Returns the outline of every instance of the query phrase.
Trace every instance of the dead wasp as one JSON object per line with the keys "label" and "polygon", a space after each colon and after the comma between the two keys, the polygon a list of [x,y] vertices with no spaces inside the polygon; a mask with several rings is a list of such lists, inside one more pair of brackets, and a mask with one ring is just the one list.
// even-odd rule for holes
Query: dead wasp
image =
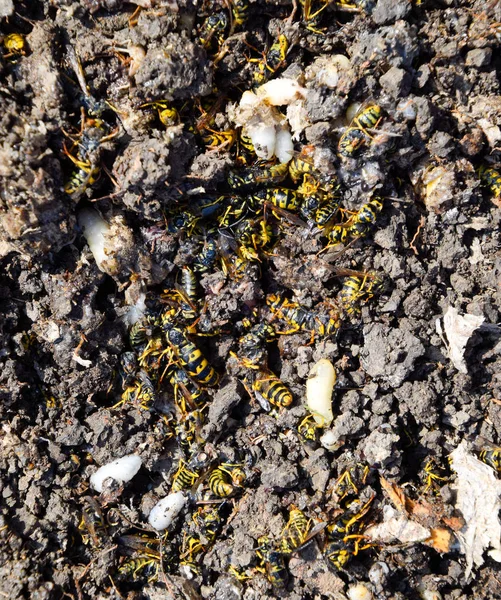
{"label": "dead wasp", "polygon": [[6,35],[3,39],[3,45],[7,53],[2,56],[5,59],[15,56],[25,55],[27,46],[24,34],[16,33],[12,33]]}
{"label": "dead wasp", "polygon": [[83,532],[81,534],[83,543],[87,544],[92,541],[93,546],[97,547],[101,546],[103,538],[107,531],[107,526],[102,512],[101,507],[95,498],[88,496],[86,496],[82,499],[84,503],[81,520],[78,526],[79,531]]}
{"label": "dead wasp", "polygon": [[214,265],[217,259],[218,254],[217,249],[217,243],[215,239],[208,237],[205,241],[200,252],[199,252],[198,256],[193,264],[193,269],[200,273],[205,273],[209,272]]}
{"label": "dead wasp", "polygon": [[246,22],[248,16],[248,12],[249,6],[248,0],[230,0],[231,9],[233,18],[233,23],[234,27],[238,27],[242,25]]}
{"label": "dead wasp", "polygon": [[164,312],[161,317],[162,324],[162,328],[166,341],[172,349],[181,366],[194,381],[202,386],[213,387],[219,382],[219,376],[216,372],[209,364],[207,360],[195,344],[188,339],[186,332],[182,328],[175,325],[175,321],[176,311],[171,309]]}
{"label": "dead wasp", "polygon": [[478,453],[480,460],[494,469],[500,477],[501,475],[501,447],[495,444],[482,436],[478,436],[473,439],[473,444]]}
{"label": "dead wasp", "polygon": [[256,201],[259,204],[266,202],[275,207],[296,213],[299,209],[301,204],[301,198],[295,190],[281,187],[277,187],[258,191],[252,195],[252,199]]}
{"label": "dead wasp", "polygon": [[131,384],[135,377],[138,368],[136,355],[132,352],[125,352],[121,355],[120,360],[119,372],[122,382],[122,388],[124,389]]}
{"label": "dead wasp", "polygon": [[281,535],[280,546],[281,551],[285,554],[290,554],[305,544],[311,538],[309,534],[312,528],[313,520],[307,518],[302,511],[294,507],[293,507],[289,514],[289,519]]}
{"label": "dead wasp", "polygon": [[359,304],[364,300],[368,300],[376,294],[381,292],[384,286],[383,280],[375,274],[368,273],[363,276],[352,275],[345,280],[339,294],[339,299],[344,310],[349,315],[357,315],[360,311]]}
{"label": "dead wasp", "polygon": [[383,207],[382,199],[375,197],[363,206],[344,223],[334,225],[327,234],[328,241],[333,245],[346,242],[347,238],[357,238],[365,236],[369,231],[372,225],[376,222],[377,218]]}
{"label": "dead wasp", "polygon": [[382,118],[382,112],[381,107],[375,104],[369,104],[362,107],[357,113],[350,124],[350,127],[355,127],[361,130],[367,135],[369,135],[367,130],[376,128]]}
{"label": "dead wasp", "polygon": [[318,228],[321,229],[325,227],[330,223],[337,213],[339,209],[341,197],[337,189],[336,191],[328,194],[324,197],[321,204],[315,212],[314,217],[315,223]]}
{"label": "dead wasp", "polygon": [[266,302],[272,312],[280,318],[284,319],[290,325],[289,329],[283,332],[276,332],[285,335],[294,333],[300,330],[311,332],[312,336],[316,335],[325,336],[336,334],[341,324],[339,311],[333,309],[326,313],[309,310],[294,302],[288,300],[279,295],[269,294],[266,299]]}
{"label": "dead wasp", "polygon": [[239,464],[222,463],[210,472],[209,477],[209,488],[214,495],[223,498],[231,496],[242,486],[246,479],[245,473]]}
{"label": "dead wasp", "polygon": [[201,537],[206,539],[209,544],[212,544],[216,539],[216,537],[223,525],[223,519],[221,515],[221,506],[213,507],[215,506],[202,506],[192,515],[192,519]]}
{"label": "dead wasp", "polygon": [[176,403],[182,412],[184,413],[188,412],[188,409],[193,410],[204,403],[205,395],[203,391],[187,374],[184,370],[174,365],[169,368],[168,375],[168,380],[174,389],[174,398]]}
{"label": "dead wasp", "polygon": [[173,477],[172,486],[172,491],[174,492],[192,488],[193,486],[200,476],[200,474],[198,471],[190,469],[187,464],[185,460],[181,458],[179,462],[178,468],[176,472]]}
{"label": "dead wasp", "polygon": [[[252,390],[249,395],[254,395],[260,404],[265,410],[270,410],[270,404],[281,408],[290,406],[293,400],[292,394],[283,382],[275,375],[267,369],[260,367],[257,370],[253,371],[243,381],[245,388]],[[257,368],[252,363],[247,365],[254,369]]]}
{"label": "dead wasp", "polygon": [[341,156],[349,158],[354,158],[363,145],[369,143],[371,136],[367,130],[376,128],[382,118],[382,111],[379,105],[373,104],[369,104],[363,106],[356,114],[348,127],[339,140],[338,145],[338,152]]}
{"label": "dead wasp", "polygon": [[360,129],[355,127],[348,127],[341,136],[338,142],[338,154],[343,157],[350,158],[354,158],[362,147],[363,145],[367,144],[370,138]]}
{"label": "dead wasp", "polygon": [[318,432],[322,425],[317,424],[313,416],[314,415],[307,415],[300,423],[297,428],[298,433],[301,437],[301,438],[307,442],[316,442]]}
{"label": "dead wasp", "polygon": [[323,31],[318,28],[321,18],[321,14],[330,3],[329,0],[319,0],[318,2],[319,8],[313,8],[314,0],[299,0],[302,7],[302,20],[307,30],[319,35],[323,35]]}
{"label": "dead wasp", "polygon": [[493,194],[496,199],[501,198],[501,172],[493,168],[486,165],[481,165],[477,171],[481,181],[484,186],[488,187]]}
{"label": "dead wasp", "polygon": [[304,177],[304,175],[310,175],[315,182],[319,177],[320,173],[314,165],[313,158],[315,147],[312,145],[304,145],[300,153],[295,154],[289,164],[289,173],[292,180],[296,183]]}
{"label": "dead wasp", "polygon": [[176,234],[182,232],[192,233],[199,219],[199,217],[195,215],[191,212],[187,210],[183,210],[173,214],[168,217],[167,222],[167,232],[171,234]]}
{"label": "dead wasp", "polygon": [[240,338],[239,343],[239,354],[248,362],[254,364],[262,364],[265,356],[266,351],[265,348],[267,343],[273,341],[276,337],[276,333],[274,327],[268,323],[260,323],[253,326],[250,331]]}
{"label": "dead wasp", "polygon": [[360,540],[364,538],[360,533],[362,526],[362,521],[369,510],[374,497],[373,496],[354,514],[351,507],[344,513],[333,523],[329,524],[326,528],[326,540],[323,551],[324,555],[332,566],[337,570],[343,569],[351,559],[354,556],[360,551],[370,547],[370,544],[360,547]]}
{"label": "dead wasp", "polygon": [[284,553],[280,549],[278,544],[272,542],[268,536],[261,536],[258,540],[258,547],[256,550],[256,554],[260,561],[262,566],[259,570],[264,571],[271,584],[278,589],[285,589],[289,577],[286,565]]}
{"label": "dead wasp", "polygon": [[166,127],[172,126],[178,124],[180,121],[180,117],[178,111],[173,107],[169,106],[169,101],[160,100],[158,101],[152,101],[141,105],[140,108],[151,107],[157,109],[159,118],[162,124]]}
{"label": "dead wasp", "polygon": [[197,446],[205,441],[200,437],[200,431],[204,421],[204,415],[200,409],[196,409],[187,413],[174,427],[174,433],[176,437],[176,440],[182,452],[187,456],[192,455]]}
{"label": "dead wasp", "polygon": [[271,45],[269,49],[264,55],[262,59],[250,59],[250,62],[257,62],[257,67],[253,75],[253,81],[255,85],[261,85],[267,81],[273,75],[285,64],[287,54],[289,47],[289,42],[287,38],[284,34],[280,34],[275,42]]}
{"label": "dead wasp", "polygon": [[219,48],[224,43],[224,35],[229,23],[228,16],[225,11],[220,11],[207,17],[204,21],[200,29],[199,36],[199,41],[206,50],[213,50],[215,45]]}
{"label": "dead wasp", "polygon": [[128,557],[119,567],[118,572],[134,579],[143,573],[147,575],[150,582],[157,578],[159,569],[163,558],[161,548],[161,540],[158,538],[153,538],[147,535],[127,534],[119,537],[118,540],[120,551]]}

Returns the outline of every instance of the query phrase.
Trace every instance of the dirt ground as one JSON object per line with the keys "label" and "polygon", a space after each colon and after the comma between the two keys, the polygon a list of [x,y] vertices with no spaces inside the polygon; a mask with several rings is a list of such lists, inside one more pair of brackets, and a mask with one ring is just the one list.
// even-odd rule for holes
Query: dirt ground
{"label": "dirt ground", "polygon": [[[469,340],[465,355],[467,374],[457,371],[435,326],[449,307],[485,318],[485,324],[500,324],[500,207],[491,188],[482,185],[477,171],[481,165],[498,166],[501,135],[501,2],[483,0],[381,0],[349,4],[278,1],[250,0],[247,19],[204,37],[204,22],[211,15],[232,13],[232,1],[199,5],[188,0],[60,0],[0,0],[0,33],[4,38],[0,60],[0,345],[1,451],[0,596],[11,599],[198,598],[228,600],[345,598],[351,584],[364,583],[376,599],[442,598],[446,600],[501,598],[500,566],[490,557],[466,579],[464,558],[455,542],[442,552],[428,543],[358,543],[362,548],[342,569],[334,569],[326,555],[327,525],[345,510],[336,483],[346,470],[364,464],[370,468],[353,501],[370,502],[361,529],[380,523],[391,501],[381,482],[381,476],[446,520],[456,518],[454,479],[446,457],[463,440],[500,440],[501,428],[499,330],[482,326]],[[252,85],[264,51],[283,33],[290,43],[286,58],[269,78],[291,77],[308,91],[304,105],[307,124],[294,142],[296,154],[307,144],[315,146],[321,171],[339,179],[343,208],[354,212],[376,195],[384,200],[377,221],[365,236],[321,253],[327,239],[302,223],[271,212],[275,241],[237,277],[219,245],[215,262],[199,273],[198,335],[190,336],[220,376],[219,385],[203,391],[205,402],[195,447],[211,456],[211,468],[220,463],[244,464],[247,479],[225,501],[209,496],[207,469],[167,535],[158,536],[147,523],[151,507],[169,492],[184,450],[174,429],[178,414],[171,385],[164,379],[147,410],[132,401],[121,404],[120,356],[131,350],[128,333],[134,303],[145,293],[150,312],[177,302],[160,298],[164,290],[174,290],[183,265],[197,266],[218,221],[199,206],[231,196],[227,173],[239,169],[237,144],[209,148],[193,121],[213,112],[206,134],[231,129],[231,108]],[[280,335],[265,348],[268,369],[293,392],[290,407],[266,407],[258,394],[249,395],[249,369],[242,363],[239,339],[246,331],[245,319],[289,326],[271,314],[264,298],[275,292],[309,309],[343,316],[336,335],[311,337],[309,330]],[[331,360],[338,375],[333,397],[332,447],[304,439],[297,431],[305,416],[305,383],[311,367],[322,357]],[[295,506],[321,530],[307,545],[283,557],[289,580],[282,588],[269,581],[258,538],[279,539]],[[76,219],[83,208],[98,209],[104,219],[116,227],[117,264],[100,271]],[[345,112],[354,102],[380,105],[383,116],[355,158],[343,159],[337,154],[337,142],[350,121]],[[140,454],[143,466],[130,483],[100,495],[89,487],[89,477],[98,467],[127,454]],[[340,304],[340,290],[349,273],[341,269],[377,273],[385,289],[362,303],[360,314],[349,315]],[[208,506],[217,507],[221,524],[214,539],[206,540],[192,567],[184,565],[188,535],[201,535],[193,519]],[[342,82],[329,87],[318,76],[318,59],[336,54],[349,57],[351,68]],[[67,194],[73,171],[89,179],[83,151],[101,175]],[[195,226],[172,231],[173,217],[188,206],[199,219]],[[5,38],[14,32],[25,36],[24,48],[10,53]],[[167,126],[160,121],[155,101],[178,111]],[[90,505],[105,523],[88,527],[81,518]],[[108,136],[93,145],[83,128]],[[432,464],[437,478],[426,479],[425,466]],[[126,566],[147,556],[152,564]],[[80,82],[72,52],[81,62]],[[353,551],[354,539],[342,540]]]}

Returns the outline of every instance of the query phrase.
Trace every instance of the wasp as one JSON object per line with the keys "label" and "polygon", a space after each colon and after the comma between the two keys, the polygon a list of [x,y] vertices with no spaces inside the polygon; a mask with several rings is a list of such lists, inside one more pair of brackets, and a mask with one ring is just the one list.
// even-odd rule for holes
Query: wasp
{"label": "wasp", "polygon": [[132,325],[129,331],[129,343],[132,349],[138,354],[142,354],[148,343],[148,339],[151,334],[146,327],[143,318]]}
{"label": "wasp", "polygon": [[314,415],[307,415],[301,422],[298,426],[297,430],[299,434],[302,438],[308,442],[314,442],[317,440],[317,436],[318,430],[321,426],[317,424],[313,416]]}
{"label": "wasp", "polygon": [[319,0],[320,7],[314,11],[313,6],[313,0],[299,0],[302,7],[303,19],[304,24],[306,25],[306,29],[316,34],[322,35],[323,31],[317,28],[320,22],[321,16],[322,11],[329,5],[329,0]]}
{"label": "wasp", "polygon": [[78,529],[87,533],[81,533],[83,543],[88,544],[90,540],[95,547],[101,546],[103,537],[106,534],[107,528],[104,517],[99,504],[95,499],[89,496],[85,496],[83,499],[84,503],[81,520]]}
{"label": "wasp", "polygon": [[311,539],[309,535],[312,528],[313,520],[307,518],[302,511],[293,507],[289,514],[289,520],[281,536],[280,546],[281,550],[284,554],[290,554],[305,544],[310,539]]}
{"label": "wasp", "polygon": [[374,498],[374,495],[357,513],[353,514],[349,510],[344,513],[333,523],[327,526],[326,531],[326,541],[323,552],[330,564],[337,570],[343,569],[351,559],[354,556],[360,551],[370,547],[370,545],[360,546],[360,540],[364,537],[359,534],[362,526],[362,520],[368,511]]}
{"label": "wasp", "polygon": [[322,204],[315,212],[314,219],[316,224],[319,229],[322,229],[330,223],[335,216],[339,209],[341,197],[336,191],[327,195]]}
{"label": "wasp", "polygon": [[8,53],[3,56],[4,59],[26,54],[26,41],[24,35],[17,33],[13,33],[6,35],[3,39],[3,44]]}
{"label": "wasp", "polygon": [[87,187],[91,186],[97,182],[101,173],[101,169],[99,165],[93,165],[90,160],[81,160],[73,156],[65,148],[64,151],[65,155],[79,168],[73,171],[68,181],[64,186],[64,190],[68,195],[73,196],[79,195],[85,191]]}
{"label": "wasp", "polygon": [[197,471],[189,469],[187,463],[182,459],[180,459],[178,468],[176,472],[173,477],[172,487],[172,491],[180,491],[186,489],[192,488],[195,483],[198,479],[200,475]]}
{"label": "wasp", "polygon": [[261,536],[258,540],[258,547],[256,550],[256,554],[260,561],[270,583],[275,587],[279,589],[284,589],[288,581],[288,573],[285,561],[285,556],[276,543],[273,543],[268,536]]}
{"label": "wasp", "polygon": [[329,242],[333,244],[344,243],[349,237],[356,238],[362,237],[366,235],[372,225],[376,222],[377,218],[383,207],[382,199],[378,198],[373,198],[372,200],[361,207],[347,222],[336,225],[329,231],[327,235]]}
{"label": "wasp", "polygon": [[260,323],[253,326],[250,331],[240,338],[239,345],[240,353],[247,362],[253,364],[259,364],[263,362],[265,352],[265,347],[267,343],[273,341],[276,337],[276,333],[274,327],[268,323]]}
{"label": "wasp", "polygon": [[301,202],[300,197],[296,191],[287,188],[277,187],[256,192],[252,197],[257,203],[261,203],[266,202],[274,207],[275,207],[289,211],[296,212],[300,208]]}
{"label": "wasp", "polygon": [[480,460],[491,467],[501,476],[501,448],[482,436],[478,436],[473,440],[476,451],[478,451]]}
{"label": "wasp", "polygon": [[214,495],[224,498],[228,497],[234,494],[236,490],[235,488],[241,487],[245,481],[246,477],[245,473],[240,465],[236,465],[228,463],[222,463],[209,474],[209,488]]}
{"label": "wasp", "polygon": [[215,540],[217,535],[223,524],[220,507],[214,507],[207,506],[203,507],[199,507],[198,511],[192,515],[192,519],[196,526],[198,531],[202,537],[207,539],[208,544],[212,544]]}
{"label": "wasp", "polygon": [[354,276],[348,277],[344,282],[341,290],[339,294],[339,298],[345,312],[350,315],[355,315],[359,313],[360,309],[358,305],[362,299],[370,299],[377,293],[381,292],[383,288],[383,280],[376,275],[368,273],[364,277]]}
{"label": "wasp", "polygon": [[224,34],[228,26],[229,20],[225,11],[220,11],[206,18],[200,29],[199,40],[203,47],[207,50],[213,49],[215,39],[218,48],[224,43]]}
{"label": "wasp", "polygon": [[152,404],[156,401],[156,394],[155,387],[150,377],[144,370],[140,370],[137,374],[137,378],[140,384],[140,387],[136,399],[139,403],[141,407],[145,409],[149,409]]}
{"label": "wasp", "polygon": [[118,540],[121,551],[131,558],[123,562],[118,569],[120,573],[136,578],[141,573],[147,571],[148,581],[152,581],[157,578],[159,569],[162,562],[162,553],[160,548],[156,548],[160,545],[161,540],[157,538],[152,538],[146,535],[136,535],[131,534],[120,536]]}
{"label": "wasp", "polygon": [[[291,392],[279,378],[267,369],[257,367],[257,370],[243,380],[246,387],[250,385],[250,389],[253,391],[256,397],[265,410],[269,410],[270,404],[279,407],[287,407],[292,403],[293,399]],[[256,365],[252,363],[246,363],[249,368],[256,369]]]}
{"label": "wasp", "polygon": [[124,390],[127,387],[135,377],[137,370],[137,360],[135,354],[132,352],[126,352],[121,355],[120,360],[119,372],[122,382],[122,386]]}
{"label": "wasp", "polygon": [[368,142],[369,138],[361,129],[354,127],[348,127],[338,141],[338,154],[343,157],[350,158],[354,158],[362,147],[364,145]]}
{"label": "wasp", "polygon": [[338,498],[338,502],[340,503],[347,499],[351,499],[355,496],[359,496],[360,488],[365,485],[370,474],[370,468],[362,463],[358,463],[346,469],[338,478],[334,486],[334,490]]}
{"label": "wasp", "polygon": [[231,7],[233,19],[233,23],[235,27],[243,25],[247,19],[248,15],[248,11],[249,7],[248,0],[231,0]]}
{"label": "wasp", "polygon": [[185,413],[187,410],[187,404],[193,409],[203,404],[205,398],[203,390],[192,380],[188,376],[186,372],[182,369],[174,366],[170,371],[169,378],[169,383],[174,387],[174,396],[176,404],[180,407],[181,412]]}
{"label": "wasp", "polygon": [[146,103],[140,106],[140,108],[149,107],[156,108],[158,111],[158,116],[161,122],[165,127],[169,127],[178,124],[180,121],[180,117],[178,111],[174,108],[169,105],[168,101],[159,100],[161,101],[154,101]]}
{"label": "wasp", "polygon": [[271,294],[266,297],[266,302],[272,312],[289,323],[290,327],[287,331],[278,333],[287,335],[301,330],[310,331],[312,335],[327,336],[336,333],[341,324],[339,312],[332,310],[327,314],[319,313],[307,309],[278,295]]}
{"label": "wasp", "polygon": [[228,185],[234,190],[243,191],[248,191],[252,189],[257,186],[256,175],[256,170],[251,167],[240,169],[238,171],[232,170],[229,171],[227,178]]}
{"label": "wasp", "polygon": [[194,270],[200,273],[207,273],[211,270],[215,263],[217,258],[217,241],[213,238],[207,238],[205,241],[199,254],[193,265]]}
{"label": "wasp", "polygon": [[176,436],[177,442],[182,451],[187,455],[191,454],[197,443],[203,443],[203,439],[200,437],[199,433],[204,421],[204,417],[202,411],[197,409],[188,413],[174,428],[174,432]]}
{"label": "wasp", "polygon": [[163,313],[162,318],[162,328],[167,342],[171,347],[181,366],[194,381],[203,386],[212,387],[216,386],[219,380],[219,376],[216,372],[209,364],[207,360],[194,343],[189,340],[184,330],[174,324],[174,319],[175,311],[169,310]]}
{"label": "wasp", "polygon": [[262,185],[266,187],[273,187],[282,182],[287,176],[289,169],[288,163],[271,164],[266,162],[260,162],[251,168],[254,182],[258,185]]}
{"label": "wasp", "polygon": [[176,234],[181,232],[186,231],[191,234],[199,218],[191,212],[186,210],[187,211],[181,211],[177,213],[170,216],[167,221],[167,229],[168,233],[172,234]]}
{"label": "wasp", "polygon": [[320,174],[318,170],[313,163],[313,155],[315,148],[311,145],[307,145],[302,148],[301,152],[293,157],[289,164],[289,173],[292,180],[296,183],[306,175],[310,175],[312,179],[316,181],[319,178]]}
{"label": "wasp", "polygon": [[273,75],[285,64],[287,54],[289,47],[289,42],[287,38],[284,34],[280,34],[275,42],[271,46],[262,59],[252,59],[250,60],[257,63],[257,68],[253,75],[253,81],[255,85],[261,85],[267,81]]}
{"label": "wasp", "polygon": [[481,180],[482,184],[489,188],[492,193],[493,193],[495,198],[501,198],[501,172],[493,168],[486,165],[482,165],[477,171]]}
{"label": "wasp", "polygon": [[198,290],[198,282],[195,273],[189,266],[186,265],[182,267],[179,280],[176,284],[176,290],[181,299],[179,304],[183,318],[188,321],[192,321],[197,318]]}
{"label": "wasp", "polygon": [[367,135],[369,135],[366,130],[376,128],[382,118],[382,108],[375,104],[371,104],[361,108],[357,113],[351,122],[350,127],[355,127],[362,131]]}
{"label": "wasp", "polygon": [[233,146],[237,138],[236,132],[233,130],[217,131],[206,127],[204,132],[202,135],[202,140],[207,147],[211,149],[218,149],[220,150],[224,148]]}

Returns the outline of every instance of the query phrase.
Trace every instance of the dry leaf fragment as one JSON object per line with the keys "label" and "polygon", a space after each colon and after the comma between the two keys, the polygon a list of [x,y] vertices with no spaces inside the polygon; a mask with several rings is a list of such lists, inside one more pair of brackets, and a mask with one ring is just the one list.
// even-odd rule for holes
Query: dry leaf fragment
{"label": "dry leaf fragment", "polygon": [[469,579],[474,565],[481,566],[484,561],[483,555],[485,550],[491,547],[495,555],[501,552],[501,525],[498,515],[501,505],[501,482],[496,475],[493,469],[476,458],[468,449],[468,444],[464,441],[451,453],[451,467],[457,474],[457,480],[455,486],[457,493],[457,502],[456,507],[462,514],[466,525],[457,533],[461,549],[466,557],[466,569],[465,578]]}

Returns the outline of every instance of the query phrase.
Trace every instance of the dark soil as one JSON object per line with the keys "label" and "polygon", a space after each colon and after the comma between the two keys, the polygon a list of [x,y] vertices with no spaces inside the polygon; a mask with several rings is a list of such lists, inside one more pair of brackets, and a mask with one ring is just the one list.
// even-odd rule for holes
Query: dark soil
{"label": "dark soil", "polygon": [[[11,599],[186,598],[249,599],[283,597],[298,599],[342,598],[351,582],[365,582],[377,598],[418,599],[420,584],[446,599],[501,598],[498,564],[490,559],[465,582],[464,561],[456,548],[443,555],[423,544],[375,546],[360,552],[339,572],[324,558],[325,531],[287,560],[290,575],[287,590],[277,590],[257,568],[258,537],[279,538],[293,505],[318,524],[340,513],[332,490],[340,474],[360,462],[372,469],[364,494],[375,496],[365,523],[378,523],[389,500],[380,488],[379,474],[399,485],[414,499],[425,498],[445,514],[453,514],[454,500],[446,456],[464,438],[499,440],[501,429],[499,337],[495,329],[479,329],[466,350],[467,376],[454,368],[434,324],[449,306],[500,323],[500,209],[477,176],[479,165],[500,163],[501,117],[501,3],[493,0],[378,0],[377,5],[349,11],[331,2],[319,16],[318,33],[306,29],[300,3],[293,19],[291,2],[250,2],[247,20],[226,43],[227,53],[215,64],[216,48],[207,52],[198,39],[204,17],[229,7],[171,0],[134,3],[117,0],[0,0],[0,34],[21,33],[26,36],[25,53],[0,58],[0,293],[1,503],[0,596]],[[235,148],[209,149],[188,122],[201,114],[197,107],[224,94],[213,128],[219,132],[230,127],[226,108],[252,86],[253,61],[283,32],[292,43],[280,73],[299,78],[319,55],[348,55],[354,71],[341,93],[306,81],[308,126],[294,147],[311,144],[324,152],[323,169],[340,178],[344,208],[355,211],[376,194],[385,201],[373,230],[340,253],[338,247],[319,255],[326,240],[283,218],[279,241],[239,278],[223,272],[220,259],[199,281],[204,305],[198,329],[213,335],[192,337],[221,376],[218,387],[206,391],[208,404],[198,443],[217,461],[245,463],[247,481],[222,507],[223,528],[197,559],[197,572],[179,566],[181,548],[207,486],[207,476],[159,547],[164,557],[157,577],[147,568],[129,576],[120,568],[137,554],[123,543],[123,535],[155,535],[146,523],[152,505],[169,493],[181,452],[172,431],[173,390],[166,380],[148,411],[131,402],[116,407],[122,392],[118,371],[121,353],[129,350],[127,319],[132,301],[143,289],[152,308],[164,289],[174,289],[180,266],[196,264],[208,232],[167,232],[172,213],[202,197],[228,196],[227,173],[235,164]],[[268,348],[268,367],[292,390],[292,406],[267,412],[242,384],[246,370],[229,353],[238,351],[243,319],[271,320],[264,296],[279,292],[307,307],[337,302],[344,269],[374,271],[385,280],[385,292],[363,303],[360,316],[344,314],[338,335],[311,339],[309,331],[280,336]],[[81,60],[91,99],[108,102],[102,116],[113,135],[95,149],[101,174],[96,183],[70,196],[63,189],[75,167],[63,151],[77,152],[68,133],[78,140],[82,106],[89,110],[68,55],[71,46]],[[330,358],[337,372],[332,429],[338,442],[334,452],[302,439],[296,429],[305,416],[305,382],[310,369],[319,358]],[[127,227],[118,268],[110,274],[100,272],[77,223],[77,212],[87,205],[98,209],[106,220]],[[336,152],[349,104],[369,101],[382,107],[383,117],[371,141],[354,160],[340,160]],[[131,452],[141,455],[144,465],[130,484],[101,497],[89,487],[89,476],[100,466]],[[79,527],[89,497],[95,498],[108,524],[95,539]],[[178,110],[181,122],[165,127],[148,103],[163,100]],[[426,492],[423,467],[432,457],[445,479]],[[439,183],[426,184],[432,169],[441,169]],[[230,566],[249,578],[237,581]],[[139,48],[145,59],[128,55]]]}

